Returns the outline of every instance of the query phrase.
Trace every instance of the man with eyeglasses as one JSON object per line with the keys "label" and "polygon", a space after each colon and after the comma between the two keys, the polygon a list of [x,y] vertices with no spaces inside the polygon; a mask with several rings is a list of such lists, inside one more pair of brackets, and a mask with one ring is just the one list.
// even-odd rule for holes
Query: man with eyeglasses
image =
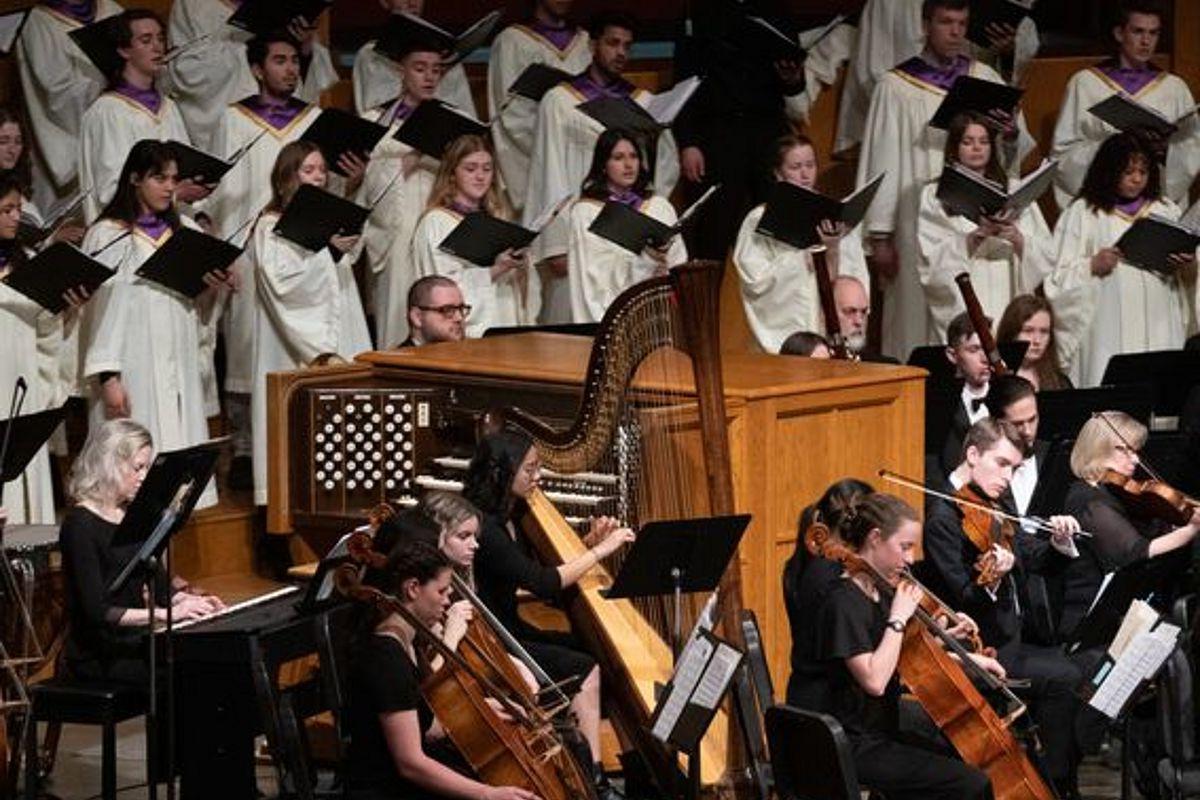
{"label": "man with eyeglasses", "polygon": [[883,363],[899,363],[896,359],[876,352],[867,347],[867,324],[870,312],[869,296],[866,288],[858,278],[848,275],[840,275],[833,282],[834,302],[842,335],[849,350],[861,361]]}
{"label": "man with eyeglasses", "polygon": [[443,276],[431,275],[417,280],[410,289],[407,300],[407,315],[411,334],[397,347],[410,347],[446,341],[461,341],[465,334],[465,322],[471,311],[471,306],[465,304],[460,288],[452,279]]}

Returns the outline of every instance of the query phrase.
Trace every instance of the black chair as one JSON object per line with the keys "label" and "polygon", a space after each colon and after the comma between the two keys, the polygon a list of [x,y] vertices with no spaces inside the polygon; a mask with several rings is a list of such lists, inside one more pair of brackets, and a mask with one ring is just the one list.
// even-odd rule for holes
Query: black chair
{"label": "black chair", "polygon": [[[75,681],[65,678],[56,678],[29,687],[32,723],[27,726],[25,745],[26,758],[24,800],[36,800],[38,793],[37,722],[102,726],[101,799],[115,800],[117,795],[116,776],[116,724],[146,714],[149,698],[146,690],[126,685]],[[147,762],[147,775],[152,774],[151,765]]]}
{"label": "black chair", "polygon": [[860,800],[860,789],[846,736],[839,722],[831,716],[786,705],[776,705],[766,710],[765,722],[776,790],[780,800]]}
{"label": "black chair", "polygon": [[[1185,645],[1181,645],[1169,657],[1158,677],[1158,716],[1166,755],[1158,762],[1158,777],[1166,796],[1179,800],[1186,797],[1200,795],[1200,760],[1197,756],[1196,737],[1196,721],[1193,667]],[[1172,622],[1187,630],[1196,598],[1194,594],[1179,598],[1172,611]]]}

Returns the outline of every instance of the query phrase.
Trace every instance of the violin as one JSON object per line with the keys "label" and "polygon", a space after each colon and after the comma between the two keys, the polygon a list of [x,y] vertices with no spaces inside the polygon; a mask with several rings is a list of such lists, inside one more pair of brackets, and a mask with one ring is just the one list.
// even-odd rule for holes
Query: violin
{"label": "violin", "polygon": [[[559,737],[552,722],[540,708],[508,692],[444,642],[395,597],[361,582],[362,567],[383,568],[388,557],[373,550],[370,533],[358,530],[346,542],[352,560],[335,570],[334,583],[340,594],[384,612],[398,614],[443,660],[443,666],[422,680],[421,693],[451,741],[481,781],[490,785],[513,785],[532,791],[544,800],[595,800],[594,788],[579,763]],[[503,717],[489,702],[490,698],[499,702],[508,718]]]}
{"label": "violin", "polygon": [[1200,501],[1160,480],[1154,478],[1139,480],[1127,476],[1108,468],[1100,479],[1119,498],[1125,508],[1134,516],[1147,519],[1159,519],[1177,527],[1188,524],[1199,506]]}
{"label": "violin", "polygon": [[1001,356],[995,339],[992,334],[991,327],[974,290],[969,273],[964,271],[955,276],[955,281],[960,291],[969,317],[994,375],[1004,375],[1012,372]]}
{"label": "violin", "polygon": [[977,585],[988,587],[995,586],[1004,576],[998,569],[996,546],[1013,553],[1015,526],[1012,520],[997,515],[992,501],[979,493],[967,483],[955,492],[955,497],[960,500],[959,507],[963,514],[963,533],[981,553],[974,564],[977,572],[975,581]]}
{"label": "violin", "polygon": [[[982,669],[956,640],[950,636],[926,609],[923,600],[905,629],[898,668],[902,680],[965,761],[988,774],[995,796],[1007,800],[1055,800],[1056,796],[1026,757],[1023,746],[1010,728],[1026,708],[999,679]],[[847,545],[830,537],[821,545],[821,556],[843,563],[849,571],[867,574],[885,598],[894,592],[891,582]],[[1009,704],[1008,711],[1003,717],[985,700],[973,683],[972,678],[1001,693]]]}

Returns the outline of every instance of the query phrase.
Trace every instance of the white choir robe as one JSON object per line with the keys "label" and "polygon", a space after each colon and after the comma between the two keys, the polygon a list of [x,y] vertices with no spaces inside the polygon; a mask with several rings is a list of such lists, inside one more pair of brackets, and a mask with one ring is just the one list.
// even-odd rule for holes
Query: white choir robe
{"label": "white choir robe", "polygon": [[[881,286],[884,298],[882,310],[883,352],[903,360],[917,346],[941,342],[935,336],[918,273],[920,258],[916,232],[922,188],[941,174],[946,132],[928,126],[946,91],[894,69],[885,74],[873,93],[857,174],[858,187],[882,172],[885,177],[863,223],[864,234],[892,233],[900,264],[897,277]],[[1007,159],[1010,174],[1015,173],[1023,156],[1035,147],[1021,113],[1018,117],[1019,136],[1015,159]],[[1000,83],[1000,77],[988,66],[972,60],[968,75]]]}
{"label": "white choir robe", "polygon": [[466,304],[472,306],[471,315],[465,320],[465,335],[471,338],[480,337],[490,327],[534,324],[537,319],[541,297],[541,289],[537,271],[527,264],[524,271],[528,278],[526,285],[522,288],[515,269],[493,282],[488,268],[478,266],[438,249],[441,242],[452,232],[462,219],[461,215],[449,209],[431,208],[421,218],[412,237],[413,259],[418,276],[439,275],[453,279],[459,286]]}
{"label": "white choir robe", "polygon": [[[95,258],[118,273],[100,287],[83,307],[80,333],[82,369],[92,396],[90,428],[104,422],[105,414],[98,378],[102,372],[118,372],[130,402],[130,417],[150,430],[156,452],[180,449],[205,442],[209,439],[200,361],[198,357],[200,329],[211,310],[211,298],[202,294],[197,302],[135,275],[137,269],[169,239],[169,230],[156,242],[139,229]],[[104,218],[90,227],[81,248],[88,253],[98,250],[128,231],[125,224]],[[210,482],[197,507],[216,504],[216,485]],[[182,224],[195,229],[195,224],[183,217]]]}
{"label": "white choir robe", "polygon": [[[853,47],[838,110],[834,152],[842,152],[859,143],[864,135],[866,113],[875,85],[892,67],[920,53],[925,45],[921,17],[922,0],[867,0],[859,19],[856,42]],[[1037,54],[1039,39],[1035,23],[1027,17],[1017,28],[1014,55],[1014,85],[1018,82],[1029,62]],[[970,44],[973,57],[989,63],[995,64],[995,58],[987,49]]]}
{"label": "white choir robe", "polygon": [[[761,204],[748,212],[739,230],[732,257],[740,282],[741,297],[748,325],[758,344],[766,353],[777,354],[786,338],[799,330],[827,334],[811,250],[797,248],[756,231],[766,207]],[[869,292],[870,282],[862,246],[861,232],[856,228],[848,232],[839,243],[838,275],[858,278]]]}
{"label": "white choir robe", "polygon": [[[548,91],[539,105],[528,184],[523,211],[523,223],[530,227],[547,208],[566,197],[578,195],[592,159],[597,139],[604,130],[600,122],[575,108],[586,99],[576,90],[564,82]],[[668,198],[679,180],[679,159],[674,137],[668,129],[658,136],[654,177],[654,192]],[[530,246],[533,264],[567,253],[568,224],[561,213]],[[549,324],[569,321],[571,312],[568,289],[564,278],[554,277],[543,286],[544,297],[541,322]],[[637,89],[632,96],[633,101],[644,102],[650,94]]]}
{"label": "white choir robe", "polygon": [[[355,55],[352,74],[352,85],[356,112],[362,115],[379,106],[394,100],[400,93],[401,80],[397,63],[376,51],[376,41],[371,41],[361,47]],[[464,66],[460,63],[445,71],[439,80],[436,97],[470,113],[474,117],[478,116],[473,96]]]}
{"label": "white choir robe", "polygon": [[[59,353],[63,337],[63,322],[59,315],[52,315],[36,303],[0,282],[0,341],[4,341],[5,355],[0,361],[0,390],[8,398],[18,377],[23,377],[27,385],[27,394],[21,414],[32,414],[60,405],[66,397],[61,392]],[[52,524],[56,522],[48,446],[43,446],[18,478],[4,485],[3,507],[7,510],[9,524]]]}
{"label": "white choir robe", "polygon": [[498,34],[491,45],[487,79],[489,118],[493,120],[492,133],[500,175],[513,208],[519,213],[523,210],[527,188],[539,104],[527,98],[515,97],[509,102],[508,89],[529,65],[544,64],[572,75],[582,72],[592,62],[588,34],[579,28],[570,43],[562,50],[525,25],[515,24],[507,27]]}
{"label": "white choir robe", "polygon": [[[620,294],[631,286],[654,276],[658,270],[658,263],[644,253],[636,255],[588,230],[604,206],[604,201],[584,198],[573,203],[569,213],[568,283],[572,310],[572,323],[599,322],[609,306]],[[639,211],[667,225],[674,225],[677,220],[675,209],[665,197],[652,195],[641,204]],[[667,254],[668,268],[685,263],[688,257],[682,235],[672,237]]]}
{"label": "white choir robe", "polygon": [[[72,18],[38,3],[29,13],[15,47],[29,132],[25,146],[30,149],[35,201],[43,208],[50,208],[57,202],[69,198],[78,188],[78,142],[81,118],[87,109],[104,90],[106,79],[70,38],[68,33],[84,26]],[[121,13],[123,8],[112,0],[96,0],[96,19],[102,19]]]}
{"label": "white choir robe", "polygon": [[91,189],[83,204],[85,219],[91,225],[115,194],[118,178],[132,147],[140,140],[176,140],[186,144],[191,142],[178,108],[169,97],[164,96],[157,113],[114,91],[108,91],[101,95],[83,116],[78,154],[81,184]]}
{"label": "white choir robe", "polygon": [[279,214],[269,211],[256,224],[246,257],[251,267],[250,283],[256,284],[252,365],[251,427],[253,434],[253,466],[256,504],[266,505],[268,472],[266,375],[271,372],[295,370],[309,366],[319,356],[333,353],[348,361],[372,346],[353,270],[358,251],[347,253],[335,263],[328,246],[313,253],[273,233]]}
{"label": "white choir robe", "polygon": [[[1078,194],[1089,166],[1102,142],[1118,130],[1088,112],[1089,108],[1123,89],[1095,67],[1079,70],[1068,81],[1054,132],[1051,155],[1060,161],[1054,182],[1054,197],[1060,209],[1065,209]],[[1189,188],[1200,169],[1200,124],[1192,113],[1179,124],[1179,130],[1170,138],[1166,164],[1161,170],[1164,196],[1181,205],[1187,204]],[[1133,99],[1173,121],[1195,109],[1195,100],[1187,84],[1179,77],[1165,71],[1134,95]]]}
{"label": "white choir robe", "polygon": [[[174,0],[169,19],[169,39],[174,47],[205,37],[209,37],[190,46],[169,62],[167,73],[171,93],[177,102],[194,146],[209,151],[222,114],[227,104],[259,91],[246,57],[246,44],[252,35],[225,23],[237,6],[224,0]],[[310,62],[295,95],[308,103],[318,103],[321,93],[333,86],[338,78],[329,50],[325,45],[314,43]]]}
{"label": "white choir robe", "polygon": [[[1089,208],[1085,200],[1075,200],[1064,212],[1054,228],[1055,267],[1044,283],[1045,296],[1055,308],[1057,348],[1067,373],[1078,389],[1099,386],[1110,357],[1116,354],[1180,348],[1184,343],[1188,299],[1177,278],[1165,279],[1121,261],[1109,276],[1097,277],[1091,274],[1090,259],[1100,249],[1114,245],[1136,219],[1118,211],[1109,213]],[[1166,198],[1143,206],[1137,217],[1152,213],[1170,219],[1178,219],[1180,208]]]}
{"label": "white choir robe", "polygon": [[922,190],[917,234],[921,254],[919,273],[937,340],[944,343],[949,322],[966,308],[954,278],[965,270],[970,276],[972,285],[986,315],[996,324],[1014,296],[1033,292],[1053,267],[1052,235],[1036,203],[1029,205],[1015,222],[1024,239],[1023,254],[1018,255],[1009,241],[994,237],[983,240],[972,255],[968,255],[967,238],[978,227],[966,217],[948,214],[936,196],[937,182],[928,185]]}
{"label": "white choir robe", "polygon": [[[216,236],[225,239],[235,235],[234,244],[244,244],[253,232],[253,218],[263,211],[271,199],[270,175],[280,152],[289,142],[296,141],[321,112],[317,106],[309,105],[284,127],[277,130],[240,103],[231,103],[226,109],[214,140],[213,154],[226,159],[266,131],[225,176],[203,207],[213,220]],[[241,279],[238,291],[228,295],[221,319],[226,343],[226,363],[225,390],[250,395],[253,381],[252,363],[254,326],[255,284],[252,271],[242,258],[235,265]]]}
{"label": "white choir robe", "polygon": [[[373,209],[363,228],[362,243],[367,265],[378,346],[382,349],[395,347],[409,336],[406,306],[409,289],[418,276],[410,246],[418,220],[424,212],[438,167],[438,161],[421,154],[393,138],[398,125],[394,125],[372,152],[358,196],[358,203]],[[374,110],[363,117],[376,121],[388,118],[392,104]]]}

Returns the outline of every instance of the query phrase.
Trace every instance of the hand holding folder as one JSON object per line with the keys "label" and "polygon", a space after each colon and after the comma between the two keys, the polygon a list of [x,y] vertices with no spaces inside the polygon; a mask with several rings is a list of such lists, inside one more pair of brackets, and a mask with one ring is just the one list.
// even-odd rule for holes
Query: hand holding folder
{"label": "hand holding folder", "polygon": [[116,273],[73,246],[64,242],[59,242],[52,245],[15,271],[4,277],[3,282],[14,290],[26,296],[51,313],[58,314],[70,307],[81,305],[103,283],[113,277]]}

